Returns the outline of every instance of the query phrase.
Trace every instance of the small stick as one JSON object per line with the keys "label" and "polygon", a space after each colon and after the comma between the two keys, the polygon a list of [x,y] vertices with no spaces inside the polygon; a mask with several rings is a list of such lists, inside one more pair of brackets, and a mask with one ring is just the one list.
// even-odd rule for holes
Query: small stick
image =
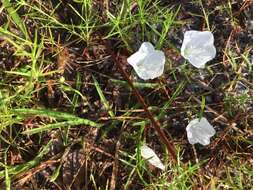
{"label": "small stick", "polygon": [[154,128],[160,137],[162,142],[166,145],[168,151],[171,155],[173,159],[173,161],[176,161],[177,159],[174,145],[169,141],[164,132],[161,128],[161,125],[159,121],[155,120],[152,114],[149,110],[148,107],[143,98],[140,94],[136,89],[133,84],[128,75],[125,71],[122,66],[121,60],[119,60],[119,56],[115,56],[115,54],[111,51],[112,58],[113,58],[117,65],[121,73],[132,89],[135,95],[139,102],[143,107],[144,111],[145,111],[147,116],[150,120],[154,127]]}

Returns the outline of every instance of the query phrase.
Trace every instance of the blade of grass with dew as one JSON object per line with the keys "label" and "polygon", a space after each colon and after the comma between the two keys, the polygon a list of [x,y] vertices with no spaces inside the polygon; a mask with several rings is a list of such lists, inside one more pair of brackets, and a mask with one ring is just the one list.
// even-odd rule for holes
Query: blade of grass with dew
{"label": "blade of grass with dew", "polygon": [[98,128],[102,126],[102,125],[89,120],[80,118],[81,119],[76,119],[68,121],[60,122],[52,124],[48,124],[37,128],[35,128],[22,132],[22,134],[27,134],[29,135],[43,132],[48,131],[53,129],[62,128],[70,126],[84,125],[88,125],[92,127],[96,127]]}
{"label": "blade of grass with dew", "polygon": [[[28,170],[38,165],[42,159],[44,155],[46,155],[48,153],[53,142],[51,139],[43,148],[37,156],[32,160],[24,164],[22,164],[15,166],[6,166],[8,169],[8,175],[13,176],[19,174]],[[0,179],[4,177],[5,177],[5,170],[1,170],[3,171],[0,171]]]}
{"label": "blade of grass with dew", "polygon": [[35,115],[47,117],[52,117],[59,120],[68,120],[66,121],[60,122],[52,124],[50,124],[37,128],[36,128],[23,132],[25,134],[33,134],[49,130],[57,128],[65,127],[69,125],[72,126],[79,125],[84,124],[82,125],[87,125],[93,127],[100,127],[103,125],[90,120],[81,118],[73,115],[71,114],[61,112],[53,111],[45,109],[13,109],[12,111],[13,115],[16,115],[22,118],[28,117],[31,116],[35,116]]}
{"label": "blade of grass with dew", "polygon": [[[139,88],[139,89],[148,88],[154,89],[164,86],[156,83],[147,83],[137,82],[133,82],[134,87]],[[126,81],[115,79],[110,79],[110,80],[112,83],[120,85],[125,87],[129,87],[128,83]]]}
{"label": "blade of grass with dew", "polygon": [[35,115],[47,117],[52,117],[59,120],[71,120],[80,119],[80,118],[74,115],[67,113],[55,111],[50,110],[46,109],[31,109],[22,108],[18,109],[13,109],[12,112],[14,115],[23,116],[37,116]]}

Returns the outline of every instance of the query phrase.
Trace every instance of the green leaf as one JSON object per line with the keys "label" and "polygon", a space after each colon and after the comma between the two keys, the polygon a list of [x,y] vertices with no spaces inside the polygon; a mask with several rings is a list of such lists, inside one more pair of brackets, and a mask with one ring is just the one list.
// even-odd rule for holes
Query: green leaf
{"label": "green leaf", "polygon": [[6,167],[8,170],[8,176],[13,175],[17,175],[23,172],[27,171],[32,168],[38,165],[42,159],[44,155],[46,155],[49,151],[53,141],[51,139],[43,148],[39,154],[32,160],[24,164],[22,164],[15,166],[5,166],[5,169],[1,171],[0,172],[0,178],[2,178],[6,176]]}
{"label": "green leaf", "polygon": [[36,116],[52,117],[58,120],[60,120],[63,122],[58,122],[53,124],[49,124],[36,128],[29,130],[23,132],[23,134],[34,134],[50,130],[54,129],[59,128],[70,126],[81,125],[81,124],[86,125],[93,127],[100,127],[103,125],[90,120],[81,118],[67,113],[55,111],[53,111],[46,109],[15,109],[13,110],[12,111],[13,115],[16,115],[22,118],[25,118],[31,116]]}
{"label": "green leaf", "polygon": [[56,171],[55,169],[50,179],[50,182],[54,182],[57,178],[59,175],[61,167],[61,165],[59,165],[56,169]]}
{"label": "green leaf", "polygon": [[60,128],[71,126],[82,125],[80,124],[87,125],[88,125],[92,127],[101,127],[101,124],[99,124],[89,120],[80,118],[81,119],[77,119],[69,121],[60,122],[52,124],[48,124],[41,127],[35,128],[22,132],[22,134],[30,134],[28,135],[39,133],[50,130]]}

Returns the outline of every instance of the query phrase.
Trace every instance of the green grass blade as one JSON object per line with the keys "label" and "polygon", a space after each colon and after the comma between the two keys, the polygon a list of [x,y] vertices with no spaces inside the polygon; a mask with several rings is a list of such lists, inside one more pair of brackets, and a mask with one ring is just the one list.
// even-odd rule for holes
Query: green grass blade
{"label": "green grass blade", "polygon": [[22,118],[28,117],[31,116],[37,116],[35,115],[47,117],[52,117],[58,120],[67,120],[65,121],[52,124],[48,124],[44,126],[37,128],[36,128],[23,132],[23,134],[33,134],[43,132],[49,130],[70,126],[81,125],[81,124],[86,125],[88,125],[92,127],[100,127],[103,125],[90,120],[81,118],[73,115],[71,114],[61,112],[53,111],[45,109],[16,109],[12,110],[12,112],[13,114],[21,117]]}
{"label": "green grass blade", "polygon": [[88,125],[92,127],[101,127],[101,124],[99,124],[89,120],[80,118],[81,119],[77,119],[69,121],[60,122],[52,124],[48,124],[44,126],[37,128],[35,128],[22,132],[22,134],[29,134],[29,135],[43,132],[48,131],[54,129],[66,127],[71,126],[82,125]]}
{"label": "green grass blade", "polygon": [[60,173],[61,169],[61,165],[59,165],[56,169],[56,171],[55,169],[50,179],[51,182],[55,181],[58,177]]}
{"label": "green grass blade", "polygon": [[23,116],[35,116],[35,115],[47,117],[52,117],[59,120],[71,120],[80,119],[80,118],[71,114],[62,112],[54,111],[46,109],[29,109],[24,108],[20,109],[13,109],[12,111],[14,115]]}
{"label": "green grass blade", "polygon": [[[21,164],[16,166],[10,167],[12,166],[6,166],[8,169],[8,174],[11,175],[16,175],[26,171],[34,167],[39,164],[45,154],[46,155],[49,151],[53,141],[51,139],[44,147],[38,155],[32,160],[24,164]],[[0,179],[4,177],[5,175],[5,170],[1,170],[3,171],[0,171]]]}
{"label": "green grass blade", "polygon": [[[8,168],[9,167],[5,166],[5,189],[7,190],[11,190],[11,180],[9,176],[9,173]],[[5,153],[5,163],[7,160],[7,156]]]}
{"label": "green grass blade", "polygon": [[19,28],[22,32],[26,38],[27,39],[29,39],[28,33],[24,23],[20,17],[15,9],[14,9],[9,0],[3,0],[2,2],[5,9],[6,9],[10,16],[13,20],[14,22]]}
{"label": "green grass blade", "polygon": [[[162,85],[155,83],[147,83],[137,82],[133,82],[133,85],[137,88],[141,89],[146,88],[156,89],[157,88],[162,87]],[[128,83],[125,81],[114,79],[110,79],[111,82],[115,84],[117,84],[123,86],[129,87]]]}
{"label": "green grass blade", "polygon": [[205,109],[206,101],[205,96],[202,96],[201,107],[201,111],[199,115],[199,118],[203,117],[203,114]]}
{"label": "green grass blade", "polygon": [[94,83],[97,91],[102,102],[108,112],[108,113],[111,117],[115,117],[115,115],[111,109],[109,103],[106,99],[102,91],[102,90],[99,85],[98,82],[94,76],[92,76],[93,78]]}

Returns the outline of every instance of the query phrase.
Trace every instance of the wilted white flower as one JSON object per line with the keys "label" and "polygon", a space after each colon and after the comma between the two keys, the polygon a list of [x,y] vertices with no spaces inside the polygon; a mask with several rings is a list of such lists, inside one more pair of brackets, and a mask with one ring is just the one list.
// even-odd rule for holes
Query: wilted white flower
{"label": "wilted white flower", "polygon": [[181,55],[186,59],[194,66],[198,68],[204,68],[204,67],[206,63],[214,58],[216,54],[216,49],[214,45],[214,38],[213,34],[209,31],[198,31],[192,30],[190,31],[186,31],[184,34],[184,38],[183,43],[181,49]]}
{"label": "wilted white flower", "polygon": [[134,69],[138,76],[144,80],[153,79],[158,77],[162,75],[163,73],[165,61],[165,56],[163,52],[159,50],[155,50],[153,46],[150,42],[143,42],[141,46],[138,51],[131,55],[127,60],[127,61]]}
{"label": "wilted white flower", "polygon": [[141,154],[141,156],[145,159],[152,165],[158,168],[159,168],[164,171],[165,169],[165,167],[159,158],[153,150],[146,145],[142,145],[140,148]]}
{"label": "wilted white flower", "polygon": [[199,143],[203,145],[207,145],[210,144],[210,139],[215,133],[215,131],[213,127],[207,120],[207,119],[202,117],[200,120],[198,118],[191,121],[190,122],[186,128],[187,133],[187,137],[191,145],[192,144]]}

